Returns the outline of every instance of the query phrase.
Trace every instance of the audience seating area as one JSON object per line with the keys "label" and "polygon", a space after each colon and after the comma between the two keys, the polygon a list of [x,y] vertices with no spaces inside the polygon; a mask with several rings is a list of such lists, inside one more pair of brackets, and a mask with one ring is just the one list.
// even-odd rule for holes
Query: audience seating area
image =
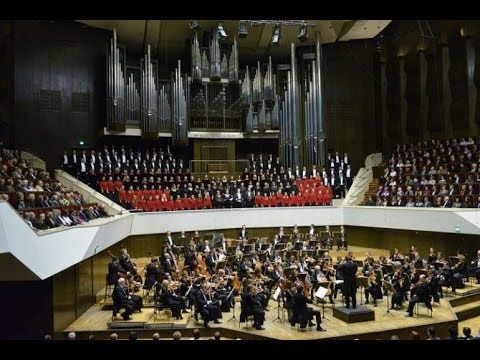
{"label": "audience seating area", "polygon": [[405,145],[397,145],[389,157],[382,177],[378,179],[378,188],[375,193],[367,192],[364,204],[368,206],[395,206],[418,207],[469,208],[480,208],[480,173],[478,167],[478,149],[480,138],[469,137],[443,140],[433,140]]}
{"label": "audience seating area", "polygon": [[13,150],[0,147],[0,199],[7,201],[22,215],[29,226],[36,230],[45,230],[51,228],[81,224],[97,218],[109,216],[103,206],[96,203],[87,203],[81,194],[67,190],[63,184],[51,178],[48,172],[32,168],[31,164],[21,158],[19,150]]}

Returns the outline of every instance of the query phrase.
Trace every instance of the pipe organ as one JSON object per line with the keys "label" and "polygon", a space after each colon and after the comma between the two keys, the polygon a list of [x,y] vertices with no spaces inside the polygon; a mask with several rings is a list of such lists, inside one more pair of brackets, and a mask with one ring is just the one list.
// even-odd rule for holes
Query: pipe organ
{"label": "pipe organ", "polygon": [[126,128],[126,105],[125,101],[126,93],[125,79],[126,69],[126,48],[117,44],[117,38],[116,29],[114,29],[112,38],[107,46],[107,67],[106,111],[107,121],[107,127],[109,130],[120,131],[124,131]]}
{"label": "pipe organ", "polygon": [[307,165],[319,164],[323,165],[325,160],[325,144],[324,121],[323,81],[322,66],[322,51],[320,41],[320,35],[317,31],[316,44],[316,59],[312,60],[309,68],[308,75],[310,75],[305,84],[304,105],[304,132],[305,136],[304,159],[304,164]]}
{"label": "pipe organ", "polygon": [[314,164],[323,165],[325,160],[325,116],[322,65],[323,61],[319,32],[316,36],[315,56],[310,57],[298,71],[295,44],[290,46],[290,64],[274,67],[270,56],[266,65],[257,60],[256,69],[246,66],[244,78],[240,81],[238,45],[236,37],[230,45],[221,43],[217,32],[213,32],[208,49],[202,49],[196,31],[191,42],[191,77],[181,73],[180,59],[169,80],[158,80],[158,61],[151,58],[151,50],[149,44],[145,55],[140,61],[140,71],[133,65],[127,73],[125,48],[117,45],[117,35],[115,29],[112,38],[107,47],[107,127],[112,130],[125,130],[127,119],[131,125],[139,120],[143,137],[157,138],[159,131],[172,132],[172,143],[179,145],[188,145],[188,131],[243,131],[247,134],[262,133],[273,130],[279,130],[279,150],[281,159],[286,168]]}
{"label": "pipe organ", "polygon": [[138,122],[140,117],[140,96],[138,84],[140,80],[135,78],[135,74],[132,70],[130,73],[127,72],[128,75],[126,88],[127,98],[127,115],[126,120],[133,123]]}
{"label": "pipe organ", "polygon": [[172,145],[188,145],[188,139],[187,132],[188,130],[188,121],[189,117],[188,112],[187,101],[189,98],[189,82],[187,77],[182,77],[181,72],[181,61],[178,59],[178,65],[172,77],[172,92],[171,96],[172,100]]}
{"label": "pipe organ", "polygon": [[147,51],[144,57],[141,61],[141,98],[140,121],[143,137],[154,138],[158,137],[159,127],[158,115],[159,111],[158,104],[158,92],[157,88],[158,76],[158,65],[157,61],[151,59],[151,50],[150,45],[147,45]]}

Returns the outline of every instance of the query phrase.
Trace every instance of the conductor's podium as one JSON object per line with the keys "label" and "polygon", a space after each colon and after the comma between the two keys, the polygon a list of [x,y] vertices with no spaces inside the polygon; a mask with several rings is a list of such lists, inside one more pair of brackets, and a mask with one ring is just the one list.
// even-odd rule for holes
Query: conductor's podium
{"label": "conductor's podium", "polygon": [[355,309],[347,308],[343,306],[339,307],[333,307],[333,316],[347,323],[354,323],[375,320],[375,312],[365,306],[357,305]]}

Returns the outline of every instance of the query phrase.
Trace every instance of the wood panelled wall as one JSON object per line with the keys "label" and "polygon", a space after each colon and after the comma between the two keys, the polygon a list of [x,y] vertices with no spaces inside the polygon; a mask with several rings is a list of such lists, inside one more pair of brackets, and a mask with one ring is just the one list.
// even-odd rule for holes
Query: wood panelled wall
{"label": "wood panelled wall", "polygon": [[50,334],[53,327],[52,305],[53,307],[52,286],[51,278],[43,281],[6,281],[0,282],[0,306],[3,311],[3,322],[0,328],[0,340],[41,340],[45,334]]}
{"label": "wood panelled wall", "polygon": [[[96,144],[98,125],[103,122],[105,103],[105,50],[109,32],[101,29],[85,28],[82,24],[71,21],[14,21],[14,53],[15,69],[14,73],[15,95],[15,114],[14,139],[16,148],[30,149],[44,159],[50,168],[57,167],[63,149],[78,146],[80,139],[89,147]],[[90,102],[86,111],[72,108],[72,97],[74,93],[90,94]],[[55,104],[40,104],[41,90],[59,92],[59,101]]]}
{"label": "wood panelled wall", "polygon": [[13,53],[12,49],[13,37],[13,22],[8,20],[0,20],[0,141],[5,144],[10,145],[12,137],[13,107],[13,79]]}
{"label": "wood panelled wall", "polygon": [[359,40],[357,41],[339,42],[323,45],[324,55],[324,80],[326,105],[325,109],[326,123],[326,150],[339,151],[342,155],[346,151],[349,155],[355,172],[364,165],[365,156],[380,149],[381,139],[377,138],[375,110],[375,92],[378,81],[375,77],[375,49],[371,40]]}
{"label": "wood panelled wall", "polygon": [[477,135],[480,122],[480,100],[478,91],[480,75],[480,23],[473,21],[429,21],[430,32],[425,22],[395,20],[385,29],[380,60],[375,71],[379,78],[379,98],[383,106],[379,106],[377,115],[381,122],[384,153],[389,153],[396,143],[407,143],[436,138],[443,139],[455,136]]}
{"label": "wood panelled wall", "polygon": [[[41,333],[61,332],[72,322],[86,311],[95,301],[95,296],[105,287],[105,276],[110,258],[106,250],[54,276],[50,279],[40,282],[33,282],[26,284],[26,291],[36,291],[38,285],[42,288],[47,287],[47,291],[41,296],[53,303],[53,323],[45,317],[40,319],[48,324],[52,324],[52,328],[44,327],[32,332],[32,336],[41,336]],[[398,247],[404,254],[411,245],[416,245],[422,255],[426,254],[431,247],[447,256],[455,254],[457,250],[467,255],[467,262],[474,258],[479,247],[477,236],[471,235],[408,231],[362,227],[346,227],[350,245],[370,248],[391,249]],[[127,248],[132,258],[145,257],[151,255],[159,255],[164,243],[165,233],[148,235],[131,236],[114,245],[108,249],[113,254],[118,256],[122,248]],[[279,228],[266,228],[248,229],[250,237],[267,237],[271,240],[278,232]],[[217,229],[210,231],[200,231],[200,238],[209,233],[223,233],[226,239],[238,238],[239,229]],[[48,308],[48,302],[43,299],[39,302]],[[304,233],[308,232],[308,227],[301,227],[300,231]],[[292,229],[285,227],[285,233],[290,234]],[[188,240],[194,235],[190,232],[186,234]],[[20,313],[24,313],[23,308],[16,307]],[[28,304],[28,300],[22,301],[22,306]],[[174,238],[178,238],[179,233],[173,233]],[[317,232],[324,228],[317,225]],[[1,287],[9,283],[0,282]],[[337,232],[339,227],[332,227]],[[17,334],[17,338],[25,338]],[[362,254],[356,256],[362,258]]]}

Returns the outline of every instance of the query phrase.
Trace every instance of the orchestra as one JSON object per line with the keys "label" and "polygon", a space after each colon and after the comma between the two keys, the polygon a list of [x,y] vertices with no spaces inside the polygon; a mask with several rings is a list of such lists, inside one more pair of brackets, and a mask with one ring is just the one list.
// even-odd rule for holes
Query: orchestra
{"label": "orchestra", "polygon": [[[306,303],[323,304],[325,296],[333,306],[339,289],[345,298],[347,307],[356,307],[357,276],[364,276],[368,283],[364,288],[365,304],[369,305],[372,298],[374,308],[387,291],[382,285],[385,280],[392,284],[391,310],[404,309],[404,302],[408,303],[408,317],[416,302],[423,302],[431,309],[431,301],[438,303],[443,295],[441,287],[461,288],[470,271],[477,275],[480,263],[480,249],[476,258],[467,265],[464,255],[449,256],[450,262],[431,247],[425,257],[413,246],[405,252],[409,256],[404,256],[398,248],[393,249],[389,257],[381,256],[376,259],[368,253],[362,266],[357,267],[351,251],[344,257],[338,255],[334,266],[330,256],[331,240],[338,239],[338,249],[347,249],[346,233],[342,225],[339,232],[331,231],[329,225],[319,234],[321,241],[317,241],[313,223],[304,233],[297,225],[286,234],[282,227],[273,239],[248,237],[245,224],[240,230],[238,239],[226,239],[222,234],[206,235],[203,241],[197,233],[174,253],[172,235],[168,233],[161,258],[154,256],[144,269],[145,275],[144,289],[155,289],[155,301],[171,309],[173,318],[181,320],[189,308],[197,321],[200,316],[207,328],[209,322],[219,323],[223,313],[231,311],[235,306],[235,297],[240,295],[242,299],[241,319],[253,315],[255,329],[262,330],[271,297],[278,289],[283,306],[288,312],[288,321],[293,324],[300,321],[300,327],[311,326],[313,317],[317,317],[317,329],[321,328],[317,310],[306,307]],[[123,318],[128,321],[133,312],[142,310],[143,298],[134,294],[142,280],[141,276],[126,249],[122,249],[119,258],[109,253],[112,259],[107,276],[108,282],[115,285],[114,297],[117,304],[116,309],[124,308]],[[317,294],[320,286],[327,290],[319,299]],[[333,234],[340,234],[337,238]],[[215,240],[213,245],[209,242]]]}

